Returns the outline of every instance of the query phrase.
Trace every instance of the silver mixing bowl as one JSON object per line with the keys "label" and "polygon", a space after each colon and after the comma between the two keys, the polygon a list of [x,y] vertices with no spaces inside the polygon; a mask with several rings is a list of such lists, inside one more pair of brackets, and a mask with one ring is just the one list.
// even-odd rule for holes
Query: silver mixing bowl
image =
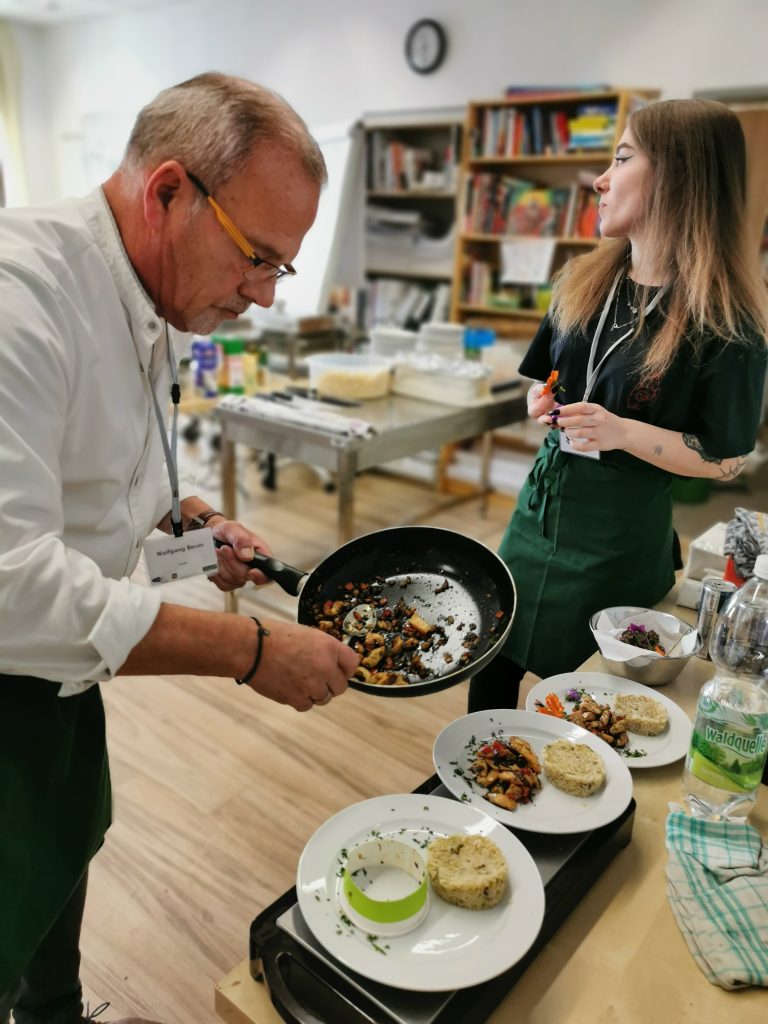
{"label": "silver mixing bowl", "polygon": [[[652,658],[643,654],[624,662],[618,662],[607,658],[600,652],[600,658],[608,672],[648,686],[660,686],[673,681],[681,672],[691,657],[695,656],[702,646],[701,637],[697,635],[697,641],[692,651],[687,654]],[[632,622],[645,625],[644,618],[653,610],[645,608],[629,606],[619,606],[600,610],[591,616],[589,624],[594,636],[599,616],[605,611],[617,625],[625,626]],[[666,626],[669,633],[678,637],[696,633],[696,628],[671,614],[654,612]]]}

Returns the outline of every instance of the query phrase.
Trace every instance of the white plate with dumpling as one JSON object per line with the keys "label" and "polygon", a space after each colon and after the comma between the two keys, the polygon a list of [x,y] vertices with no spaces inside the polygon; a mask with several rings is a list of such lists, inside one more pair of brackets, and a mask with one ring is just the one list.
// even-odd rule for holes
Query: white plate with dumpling
{"label": "white plate with dumpling", "polygon": [[550,676],[542,680],[531,689],[526,700],[526,710],[536,712],[537,702],[544,703],[548,694],[555,694],[561,701],[567,714],[575,708],[577,702],[568,695],[587,693],[598,703],[613,708],[619,695],[638,695],[650,698],[666,711],[668,720],[665,728],[657,735],[645,735],[628,730],[629,741],[625,749],[617,752],[630,769],[657,767],[673,763],[687,755],[692,731],[692,724],[686,713],[672,700],[655,689],[620,677],[598,672],[581,672],[577,671]]}
{"label": "white plate with dumpling", "polygon": [[[549,834],[572,834],[593,830],[609,823],[621,815],[632,799],[632,779],[624,760],[600,739],[578,726],[562,720],[521,710],[499,709],[466,715],[445,727],[436,739],[433,749],[433,760],[440,779],[453,795],[514,829]],[[543,747],[560,739],[586,745],[598,755],[605,767],[605,781],[598,791],[587,797],[578,797],[560,790],[541,773],[541,788],[535,791],[531,802],[518,804],[515,810],[508,810],[487,800],[488,790],[475,781],[470,768],[479,750],[496,739],[506,742],[513,735],[528,742],[541,762]]]}

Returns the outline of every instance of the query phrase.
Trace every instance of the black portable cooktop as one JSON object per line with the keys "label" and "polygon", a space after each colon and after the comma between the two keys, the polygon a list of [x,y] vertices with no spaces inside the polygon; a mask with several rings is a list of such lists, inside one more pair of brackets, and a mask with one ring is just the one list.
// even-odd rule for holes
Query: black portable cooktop
{"label": "black portable cooktop", "polygon": [[[634,798],[619,818],[598,830],[572,835],[543,835],[512,830],[530,853],[540,871],[545,891],[545,915],[540,933],[530,950],[519,962],[500,975],[481,984],[452,992],[414,992],[377,983],[350,970],[325,951],[306,926],[293,887],[255,918],[250,928],[250,957],[252,977],[267,985],[275,1009],[288,1024],[483,1024],[592,884],[631,837],[635,810]],[[436,774],[413,792],[452,798]]]}

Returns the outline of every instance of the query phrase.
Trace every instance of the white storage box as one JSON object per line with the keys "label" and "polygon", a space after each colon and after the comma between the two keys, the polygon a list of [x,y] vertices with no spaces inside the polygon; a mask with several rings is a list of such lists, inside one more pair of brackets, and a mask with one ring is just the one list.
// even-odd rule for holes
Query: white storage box
{"label": "white storage box", "polygon": [[399,357],[396,361],[392,389],[393,393],[448,405],[472,405],[490,395],[490,369],[479,363],[463,360],[446,359],[433,354]]}
{"label": "white storage box", "polygon": [[725,533],[727,524],[722,522],[715,524],[702,534],[691,542],[685,572],[685,577],[697,580],[703,580],[704,574],[711,575],[716,573],[722,576],[726,566],[727,558],[724,552]]}

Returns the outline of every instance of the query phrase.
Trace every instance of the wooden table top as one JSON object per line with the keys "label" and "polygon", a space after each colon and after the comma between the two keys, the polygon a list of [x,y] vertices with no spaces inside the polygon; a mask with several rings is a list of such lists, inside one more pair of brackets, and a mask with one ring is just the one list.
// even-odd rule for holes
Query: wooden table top
{"label": "wooden table top", "polygon": [[[683,761],[662,767],[633,771],[634,797],[637,805],[631,844],[618,854],[488,1020],[490,1024],[584,1024],[585,1020],[595,1024],[670,1024],[729,1024],[736,1013],[740,1024],[763,1024],[766,1018],[765,990],[754,988],[732,993],[709,983],[694,962],[667,903],[665,884],[665,824],[669,803],[680,802]],[[251,979],[246,958],[216,986],[215,1005],[220,1018],[233,1024],[281,1024],[264,986]],[[693,657],[676,680],[659,689],[693,717],[699,688],[713,673],[712,663]],[[749,820],[765,838],[768,834],[768,788],[761,786],[758,802]],[[665,601],[659,608],[690,620],[693,613]],[[605,671],[598,654],[580,666],[582,671]],[[432,768],[425,765],[425,778]]]}

